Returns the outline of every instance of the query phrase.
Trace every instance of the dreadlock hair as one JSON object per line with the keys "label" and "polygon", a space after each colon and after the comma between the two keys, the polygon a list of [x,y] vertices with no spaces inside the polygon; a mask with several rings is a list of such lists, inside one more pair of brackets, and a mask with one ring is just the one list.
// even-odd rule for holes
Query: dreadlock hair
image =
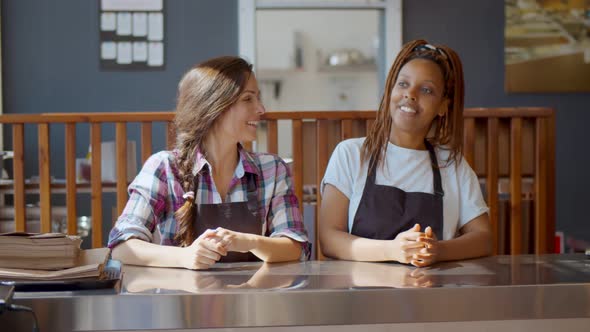
{"label": "dreadlock hair", "polygon": [[175,213],[175,218],[177,222],[177,229],[175,240],[180,246],[190,246],[196,238],[194,223],[195,216],[194,201],[196,197],[196,189],[194,183],[193,170],[197,151],[205,152],[204,147],[204,140],[218,118],[237,101],[247,82],[252,72],[252,65],[242,58],[230,56],[225,56],[208,60],[195,66],[185,73],[178,86],[178,96],[174,124],[176,131],[176,164],[180,181],[185,192],[194,191],[195,197],[187,197],[185,202]]}
{"label": "dreadlock hair", "polygon": [[430,132],[434,132],[433,136],[426,138],[432,145],[451,150],[444,167],[450,165],[453,161],[458,162],[461,158],[463,143],[464,80],[461,60],[455,51],[445,45],[432,45],[424,40],[415,40],[405,44],[396,58],[387,76],[384,93],[381,100],[376,120],[370,130],[363,144],[361,155],[362,162],[370,161],[369,172],[379,166],[383,166],[392,124],[392,120],[390,112],[390,101],[392,90],[402,67],[413,59],[426,59],[437,63],[442,72],[445,84],[443,97],[449,100],[447,112],[433,120],[433,126]]}

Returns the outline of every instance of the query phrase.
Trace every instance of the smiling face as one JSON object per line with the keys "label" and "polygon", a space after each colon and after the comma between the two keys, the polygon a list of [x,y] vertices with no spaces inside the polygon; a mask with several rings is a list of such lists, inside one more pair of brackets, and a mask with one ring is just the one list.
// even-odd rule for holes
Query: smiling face
{"label": "smiling face", "polygon": [[236,102],[227,109],[219,119],[218,132],[226,139],[230,139],[236,142],[252,141],[256,139],[256,134],[257,126],[260,120],[261,115],[265,113],[265,109],[260,98],[260,91],[258,87],[257,81],[253,73],[251,73],[243,90]]}
{"label": "smiling face", "polygon": [[433,121],[437,115],[443,115],[447,112],[448,100],[444,96],[444,83],[443,74],[438,64],[430,60],[418,58],[410,61],[403,66],[400,71],[391,93],[390,102],[390,114],[392,118],[391,136],[404,135],[420,141],[424,140],[430,129]]}

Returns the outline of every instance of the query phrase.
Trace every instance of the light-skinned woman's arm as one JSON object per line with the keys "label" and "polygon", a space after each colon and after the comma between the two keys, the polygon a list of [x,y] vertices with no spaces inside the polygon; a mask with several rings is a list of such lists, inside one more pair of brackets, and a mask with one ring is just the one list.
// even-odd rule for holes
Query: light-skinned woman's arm
{"label": "light-skinned woman's arm", "polygon": [[269,237],[258,235],[233,231],[222,228],[217,228],[215,238],[219,241],[228,243],[227,247],[228,251],[247,252],[251,252],[260,259],[265,262],[270,263],[284,262],[297,260],[300,258],[302,249],[300,243],[287,237]]}
{"label": "light-skinned woman's arm", "polygon": [[267,227],[265,232],[268,236],[243,233],[221,228],[216,228],[216,240],[228,243],[226,247],[229,251],[250,252],[263,261],[269,263],[296,261],[303,257],[307,258],[309,253],[307,239],[297,199],[294,193],[292,182],[287,164],[281,158],[276,158],[273,163],[267,163],[276,167],[267,169],[270,177],[274,178],[273,192],[266,218]]}
{"label": "light-skinned woman's arm", "polygon": [[338,259],[358,261],[396,261],[409,264],[414,254],[424,247],[423,243],[415,242],[421,234],[419,224],[407,231],[401,233],[393,240],[377,240],[364,238],[353,235],[348,232],[348,219],[349,199],[333,185],[326,184],[323,192],[321,208],[319,214],[319,221],[320,247],[324,255]]}
{"label": "light-skinned woman's arm", "polygon": [[207,230],[196,239],[191,246],[185,247],[166,246],[152,243],[137,239],[130,239],[119,244],[112,250],[112,257],[126,264],[157,267],[181,267],[189,269],[207,269],[220,259],[221,255],[227,255],[227,250],[223,242],[211,240],[215,235],[215,231]]}

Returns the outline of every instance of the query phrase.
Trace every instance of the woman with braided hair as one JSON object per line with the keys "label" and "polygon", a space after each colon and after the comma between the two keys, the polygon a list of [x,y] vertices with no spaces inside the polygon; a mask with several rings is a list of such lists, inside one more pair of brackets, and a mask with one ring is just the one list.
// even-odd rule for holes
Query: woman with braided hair
{"label": "woman with braided hair", "polygon": [[423,40],[415,40],[404,45],[389,72],[376,120],[366,138],[352,139],[341,142],[334,151],[322,182],[322,201],[319,226],[321,248],[325,255],[340,259],[363,261],[395,261],[421,267],[440,261],[461,259],[489,255],[491,251],[491,234],[486,207],[476,175],[462,156],[464,89],[462,65],[456,52],[445,46],[432,45]]}
{"label": "woman with braided hair", "polygon": [[129,201],[109,236],[109,247],[113,249],[113,257],[129,264],[196,269],[207,269],[217,262],[260,260],[268,262],[281,262],[308,258],[310,248],[287,165],[276,155],[247,152],[239,142],[256,140],[256,127],[265,109],[260,100],[260,92],[251,65],[239,57],[220,57],[203,62],[187,72],[179,83],[177,104],[174,122],[176,133],[176,148],[172,151],[162,151],[151,156],[129,188]]}

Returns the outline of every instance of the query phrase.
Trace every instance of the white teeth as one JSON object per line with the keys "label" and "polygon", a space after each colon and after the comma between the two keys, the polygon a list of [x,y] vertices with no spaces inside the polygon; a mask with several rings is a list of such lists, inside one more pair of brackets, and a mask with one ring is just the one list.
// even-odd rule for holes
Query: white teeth
{"label": "white teeth", "polygon": [[248,121],[248,123],[247,121],[248,125],[250,125],[257,126],[258,122],[259,121]]}
{"label": "white teeth", "polygon": [[401,106],[400,109],[402,112],[409,113],[416,113],[416,110],[413,109],[407,106]]}

